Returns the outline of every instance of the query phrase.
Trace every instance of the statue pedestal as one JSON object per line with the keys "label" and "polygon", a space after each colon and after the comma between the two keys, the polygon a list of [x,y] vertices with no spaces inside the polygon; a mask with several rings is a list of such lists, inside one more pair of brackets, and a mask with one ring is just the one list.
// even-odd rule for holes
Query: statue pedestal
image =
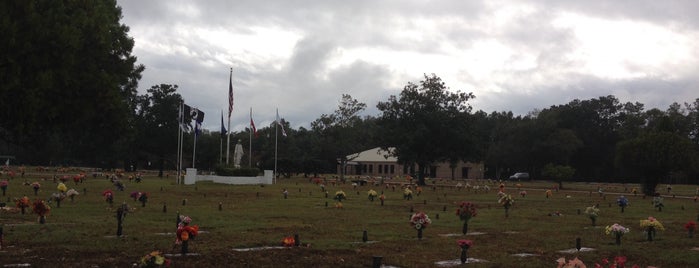
{"label": "statue pedestal", "polygon": [[195,168],[187,168],[185,177],[184,182],[185,185],[191,185],[195,184],[196,180],[197,173],[197,169]]}

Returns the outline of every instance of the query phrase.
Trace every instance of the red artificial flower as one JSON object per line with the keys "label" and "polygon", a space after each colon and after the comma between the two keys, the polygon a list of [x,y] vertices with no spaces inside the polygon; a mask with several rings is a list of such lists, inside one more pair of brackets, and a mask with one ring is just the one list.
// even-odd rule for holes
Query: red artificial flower
{"label": "red artificial flower", "polygon": [[457,244],[462,248],[468,248],[472,247],[473,243],[473,241],[472,240],[460,239],[461,240],[457,240]]}
{"label": "red artificial flower", "polygon": [[295,245],[295,241],[294,237],[290,236],[286,237],[282,240],[282,245],[288,247],[294,246]]}

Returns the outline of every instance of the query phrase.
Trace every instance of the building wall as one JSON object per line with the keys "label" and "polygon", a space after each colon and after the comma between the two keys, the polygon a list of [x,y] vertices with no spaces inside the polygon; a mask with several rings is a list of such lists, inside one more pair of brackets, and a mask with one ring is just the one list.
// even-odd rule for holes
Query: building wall
{"label": "building wall", "polygon": [[[405,167],[394,162],[360,162],[355,164],[347,165],[345,169],[345,175],[357,175],[377,177],[389,177],[410,175],[413,171]],[[483,179],[484,173],[482,163],[459,162],[454,170],[454,179]],[[427,176],[434,178],[441,178],[452,179],[452,169],[450,168],[448,163],[439,163],[431,167]],[[339,164],[337,170],[337,174],[340,174],[341,168]]]}

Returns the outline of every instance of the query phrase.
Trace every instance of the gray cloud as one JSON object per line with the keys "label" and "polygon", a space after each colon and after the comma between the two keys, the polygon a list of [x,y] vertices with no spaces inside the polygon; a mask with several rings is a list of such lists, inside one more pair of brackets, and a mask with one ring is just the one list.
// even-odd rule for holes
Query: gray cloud
{"label": "gray cloud", "polygon": [[[564,13],[612,21],[641,22],[683,35],[698,36],[699,18],[693,14],[699,7],[696,1],[557,1],[545,0],[513,1],[318,1],[309,0],[287,1],[150,1],[122,0],[123,22],[131,28],[131,35],[136,41],[134,53],[147,68],[140,84],[141,93],[154,84],[178,84],[186,102],[207,112],[204,127],[218,130],[220,110],[226,109],[229,71],[232,66],[235,95],[235,110],[232,120],[233,131],[241,131],[248,123],[248,111],[252,107],[257,126],[273,123],[276,108],[294,128],[305,127],[322,114],[334,112],[342,93],[346,93],[367,104],[367,114],[377,115],[375,104],[397,94],[407,82],[418,82],[424,73],[437,73],[450,88],[474,93],[473,107],[486,111],[510,111],[521,114],[578,99],[615,95],[623,102],[643,102],[647,109],[656,107],[664,110],[672,102],[692,102],[697,96],[699,81],[696,72],[699,55],[699,42],[689,42],[685,59],[669,60],[669,65],[646,66],[630,59],[621,68],[645,75],[626,77],[600,77],[584,69],[586,51],[580,51],[580,39],[572,29],[555,26],[553,21]],[[277,29],[256,43],[245,43],[260,33],[260,29]],[[271,52],[261,48],[269,46],[287,49]],[[482,55],[484,49],[501,49],[497,53]]]}

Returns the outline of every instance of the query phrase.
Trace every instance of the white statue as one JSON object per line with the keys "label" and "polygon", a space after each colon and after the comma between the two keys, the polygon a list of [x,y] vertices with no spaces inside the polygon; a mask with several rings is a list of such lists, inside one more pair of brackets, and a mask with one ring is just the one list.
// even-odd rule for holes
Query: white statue
{"label": "white statue", "polygon": [[243,148],[241,142],[241,140],[238,140],[238,142],[235,147],[234,152],[234,167],[239,168],[240,168],[241,159],[242,159],[244,153]]}

